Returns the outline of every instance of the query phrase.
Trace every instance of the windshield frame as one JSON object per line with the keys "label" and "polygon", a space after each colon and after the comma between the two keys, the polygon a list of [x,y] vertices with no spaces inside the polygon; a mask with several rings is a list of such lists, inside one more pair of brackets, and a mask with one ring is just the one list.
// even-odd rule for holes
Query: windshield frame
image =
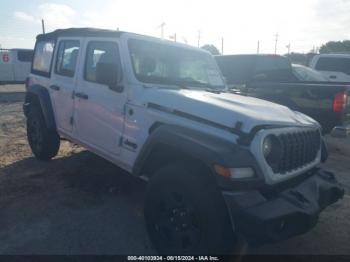
{"label": "windshield frame", "polygon": [[[181,46],[181,44],[177,44],[169,43],[142,38],[136,38],[132,37],[132,38],[127,39],[127,42],[129,57],[134,77],[140,82],[144,84],[151,84],[159,86],[165,86],[181,88],[188,89],[212,90],[217,91],[223,91],[228,90],[223,76],[214,58],[211,54],[191,47]],[[197,54],[208,55],[212,61],[212,65],[221,81],[222,85],[213,85],[209,83],[203,83],[194,79],[188,79],[188,81],[184,78],[178,78],[162,77],[152,76],[144,77],[137,73],[132,55],[132,51],[129,44],[133,41],[146,42],[149,44],[160,45],[165,45],[171,48],[175,48],[179,50],[183,50]]]}

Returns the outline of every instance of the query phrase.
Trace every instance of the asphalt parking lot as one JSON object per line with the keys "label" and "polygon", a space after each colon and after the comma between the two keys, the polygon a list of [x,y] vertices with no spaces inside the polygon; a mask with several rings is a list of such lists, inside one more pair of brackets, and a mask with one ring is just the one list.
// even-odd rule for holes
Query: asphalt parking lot
{"label": "asphalt parking lot", "polygon": [[[143,218],[143,202],[146,186],[145,182],[132,177],[117,167],[78,146],[65,141],[63,142],[58,156],[50,162],[41,162],[33,158],[26,140],[24,117],[22,113],[21,102],[15,103],[0,103],[0,254],[138,254],[143,255],[155,253],[146,233]],[[329,170],[335,172],[337,177],[346,187],[346,195],[343,200],[326,209],[322,214],[318,225],[308,233],[276,244],[262,246],[258,248],[242,248],[242,253],[257,254],[350,254],[350,172],[350,156],[336,148],[332,148],[330,159],[324,166]]]}

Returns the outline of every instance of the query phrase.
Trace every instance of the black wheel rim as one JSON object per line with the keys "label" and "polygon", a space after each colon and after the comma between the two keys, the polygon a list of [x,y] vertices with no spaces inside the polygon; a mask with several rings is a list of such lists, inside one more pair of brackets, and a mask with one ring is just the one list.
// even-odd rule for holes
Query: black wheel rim
{"label": "black wheel rim", "polygon": [[32,147],[36,152],[40,151],[42,146],[43,140],[43,136],[41,131],[41,127],[39,122],[37,119],[33,118],[28,123],[28,128],[29,140],[30,144]]}
{"label": "black wheel rim", "polygon": [[200,242],[202,233],[199,221],[195,214],[193,206],[185,199],[183,195],[177,192],[166,193],[164,198],[161,199],[156,207],[158,212],[154,226],[160,241],[161,245],[165,245],[169,247],[172,247],[178,250],[189,251],[196,249]]}

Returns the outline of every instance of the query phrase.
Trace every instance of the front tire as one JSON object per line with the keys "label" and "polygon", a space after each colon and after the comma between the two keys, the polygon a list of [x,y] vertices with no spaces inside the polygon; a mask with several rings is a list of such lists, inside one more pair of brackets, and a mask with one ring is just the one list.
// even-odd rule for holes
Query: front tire
{"label": "front tire", "polygon": [[46,125],[44,117],[40,107],[36,104],[33,104],[28,114],[27,121],[27,135],[28,141],[32,151],[36,158],[42,160],[47,161],[57,155],[60,145],[60,139],[58,134],[56,130],[49,129]]}
{"label": "front tire", "polygon": [[165,166],[157,171],[152,178],[148,187],[145,205],[145,217],[147,229],[150,237],[156,248],[160,254],[225,254],[232,253],[236,247],[236,238],[233,232],[230,220],[224,200],[214,181],[208,172],[200,167],[179,163]]}

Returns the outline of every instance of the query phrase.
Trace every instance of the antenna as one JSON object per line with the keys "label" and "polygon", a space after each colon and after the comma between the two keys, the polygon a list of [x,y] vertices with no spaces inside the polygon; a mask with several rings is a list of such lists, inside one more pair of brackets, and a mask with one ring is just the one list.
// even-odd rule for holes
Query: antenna
{"label": "antenna", "polygon": [[45,34],[45,24],[44,19],[41,20],[42,26],[42,33]]}

